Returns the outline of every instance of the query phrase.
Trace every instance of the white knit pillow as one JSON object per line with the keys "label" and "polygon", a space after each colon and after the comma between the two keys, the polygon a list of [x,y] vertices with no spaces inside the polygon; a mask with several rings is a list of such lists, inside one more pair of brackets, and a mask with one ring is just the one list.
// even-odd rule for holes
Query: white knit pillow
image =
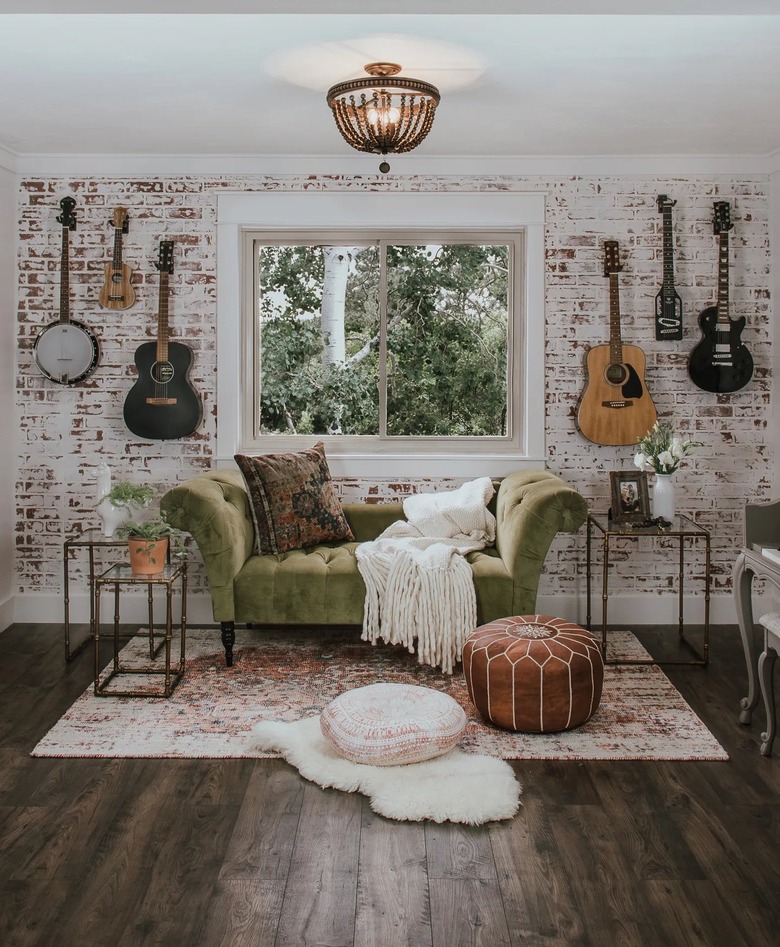
{"label": "white knit pillow", "polygon": [[448,695],[426,687],[389,683],[378,683],[347,691],[330,702],[323,710],[320,719],[321,730],[326,738],[341,755],[354,762],[382,766],[420,762],[446,753],[457,744],[466,726],[467,717],[460,705]]}

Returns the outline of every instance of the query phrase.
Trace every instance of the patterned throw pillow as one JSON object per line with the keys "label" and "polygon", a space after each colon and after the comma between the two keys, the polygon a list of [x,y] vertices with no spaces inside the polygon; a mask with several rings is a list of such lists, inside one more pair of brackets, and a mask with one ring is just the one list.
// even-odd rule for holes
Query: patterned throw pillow
{"label": "patterned throw pillow", "polygon": [[259,554],[275,554],[316,545],[323,542],[354,539],[333,484],[322,443],[318,443],[312,448],[297,452],[251,456],[236,454],[234,458],[244,478],[249,496]]}
{"label": "patterned throw pillow", "polygon": [[467,723],[466,713],[452,697],[434,689],[421,686],[382,682],[346,691],[330,702],[321,713],[320,724],[323,735],[339,754],[354,762],[378,766],[398,765],[424,761],[445,754],[459,742]]}

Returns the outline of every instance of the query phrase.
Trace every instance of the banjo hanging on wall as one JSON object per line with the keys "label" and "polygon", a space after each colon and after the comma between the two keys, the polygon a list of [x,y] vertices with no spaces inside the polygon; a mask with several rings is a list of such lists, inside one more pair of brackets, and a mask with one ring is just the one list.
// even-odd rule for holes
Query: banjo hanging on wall
{"label": "banjo hanging on wall", "polygon": [[73,211],[76,202],[71,196],[60,200],[61,214],[55,219],[62,224],[61,257],[60,307],[59,319],[51,323],[38,334],[34,346],[34,360],[39,370],[52,381],[64,385],[74,385],[90,375],[97,367],[100,351],[97,338],[85,325],[70,318],[69,285],[69,231],[76,229],[76,220]]}

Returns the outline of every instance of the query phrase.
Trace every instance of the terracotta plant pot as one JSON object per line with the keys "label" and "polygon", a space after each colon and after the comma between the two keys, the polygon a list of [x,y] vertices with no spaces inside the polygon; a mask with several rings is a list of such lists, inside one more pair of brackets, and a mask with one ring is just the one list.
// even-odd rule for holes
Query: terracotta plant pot
{"label": "terracotta plant pot", "polygon": [[141,538],[128,538],[128,545],[132,572],[136,574],[152,575],[161,573],[165,566],[169,539],[165,537],[158,540],[148,540]]}

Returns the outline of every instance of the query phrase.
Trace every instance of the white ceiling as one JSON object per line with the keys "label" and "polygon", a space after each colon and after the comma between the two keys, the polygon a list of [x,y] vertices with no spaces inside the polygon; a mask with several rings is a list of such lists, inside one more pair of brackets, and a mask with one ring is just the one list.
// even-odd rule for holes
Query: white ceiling
{"label": "white ceiling", "polygon": [[780,0],[602,0],[523,0],[356,2],[225,0],[221,2],[55,2],[0,2],[0,146],[15,155],[183,155],[336,156],[351,151],[337,133],[324,96],[331,83],[361,74],[363,65],[375,58],[400,62],[404,73],[435,82],[443,93],[432,134],[417,151],[422,156],[624,155],[772,155],[780,150],[780,15]]}

